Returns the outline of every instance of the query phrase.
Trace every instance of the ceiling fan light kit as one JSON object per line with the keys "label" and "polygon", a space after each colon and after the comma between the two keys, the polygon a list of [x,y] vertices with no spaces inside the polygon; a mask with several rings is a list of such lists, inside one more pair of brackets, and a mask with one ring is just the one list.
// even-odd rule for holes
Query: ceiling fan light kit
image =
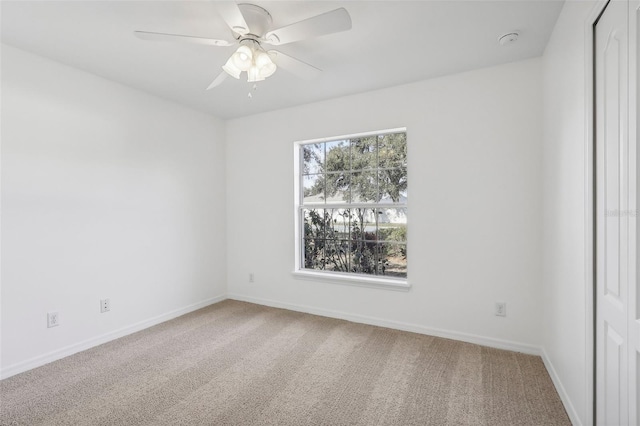
{"label": "ceiling fan light kit", "polygon": [[[271,30],[272,18],[268,11],[259,6],[245,3],[238,4],[226,1],[215,3],[219,13],[230,29],[235,42],[241,44],[222,67],[222,73],[206,88],[209,90],[221,84],[228,74],[238,80],[243,72],[247,72],[247,82],[258,82],[270,77],[280,66],[303,78],[313,78],[321,71],[317,68],[276,50],[266,51],[260,44],[282,45],[298,41],[351,29],[351,19],[346,9],[340,8]],[[145,31],[134,31],[135,36],[145,40],[174,41],[220,46],[230,46],[234,42],[183,35],[151,32]]]}
{"label": "ceiling fan light kit", "polygon": [[239,79],[242,72],[247,72],[247,82],[253,82],[261,81],[275,73],[277,66],[272,60],[267,52],[263,50],[259,43],[252,39],[246,39],[240,42],[241,46],[231,56],[222,68],[226,72],[234,78]]}

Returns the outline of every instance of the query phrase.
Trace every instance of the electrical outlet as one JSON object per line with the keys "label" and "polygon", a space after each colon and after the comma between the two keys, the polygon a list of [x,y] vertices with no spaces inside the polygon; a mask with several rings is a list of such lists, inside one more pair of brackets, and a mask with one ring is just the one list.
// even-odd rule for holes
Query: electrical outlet
{"label": "electrical outlet", "polygon": [[54,327],[59,325],[60,318],[59,317],[59,313],[57,312],[48,312],[47,315],[47,327],[49,328]]}
{"label": "electrical outlet", "polygon": [[100,300],[100,312],[103,313],[110,311],[110,299],[104,299]]}
{"label": "electrical outlet", "polygon": [[255,281],[254,278],[254,273],[250,273],[249,276],[249,282],[252,283]]}
{"label": "electrical outlet", "polygon": [[498,316],[506,317],[506,303],[504,302],[496,302],[495,305],[495,315]]}

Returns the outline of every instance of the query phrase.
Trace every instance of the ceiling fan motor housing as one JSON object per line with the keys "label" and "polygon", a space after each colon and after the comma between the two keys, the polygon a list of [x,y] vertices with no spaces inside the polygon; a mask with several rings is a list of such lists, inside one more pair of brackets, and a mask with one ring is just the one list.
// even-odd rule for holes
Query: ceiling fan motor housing
{"label": "ceiling fan motor housing", "polygon": [[263,8],[254,4],[240,3],[238,6],[249,28],[248,27],[249,32],[245,34],[234,32],[234,36],[236,39],[245,38],[260,39],[271,29],[272,23],[272,18],[269,12]]}

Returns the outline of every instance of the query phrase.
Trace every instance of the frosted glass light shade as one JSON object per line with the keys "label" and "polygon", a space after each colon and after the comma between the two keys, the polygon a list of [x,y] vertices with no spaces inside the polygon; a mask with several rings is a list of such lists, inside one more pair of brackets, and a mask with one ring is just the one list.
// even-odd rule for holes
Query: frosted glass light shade
{"label": "frosted glass light shade", "polygon": [[240,75],[242,71],[235,66],[233,59],[233,54],[232,57],[230,57],[226,63],[222,68],[225,72],[226,72],[231,76],[237,79],[239,79]]}
{"label": "frosted glass light shade", "polygon": [[265,52],[260,52],[256,55],[255,64],[259,71],[259,75],[264,79],[272,75],[276,71],[277,67],[272,61],[268,54]]}
{"label": "frosted glass light shade", "polygon": [[261,81],[265,79],[260,73],[260,69],[256,66],[252,66],[248,71],[248,77],[247,81],[250,82],[254,82]]}
{"label": "frosted glass light shade", "polygon": [[252,49],[245,45],[241,45],[237,50],[231,57],[235,66],[242,71],[247,71],[251,68],[253,60],[253,54]]}

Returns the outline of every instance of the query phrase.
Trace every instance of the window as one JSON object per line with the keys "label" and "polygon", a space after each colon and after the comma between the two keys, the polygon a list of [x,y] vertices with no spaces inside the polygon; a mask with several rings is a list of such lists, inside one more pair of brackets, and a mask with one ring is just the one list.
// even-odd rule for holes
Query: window
{"label": "window", "polygon": [[406,128],[393,130],[296,143],[297,174],[296,231],[297,246],[296,271],[357,280],[363,278],[372,282],[407,283],[407,155]]}

